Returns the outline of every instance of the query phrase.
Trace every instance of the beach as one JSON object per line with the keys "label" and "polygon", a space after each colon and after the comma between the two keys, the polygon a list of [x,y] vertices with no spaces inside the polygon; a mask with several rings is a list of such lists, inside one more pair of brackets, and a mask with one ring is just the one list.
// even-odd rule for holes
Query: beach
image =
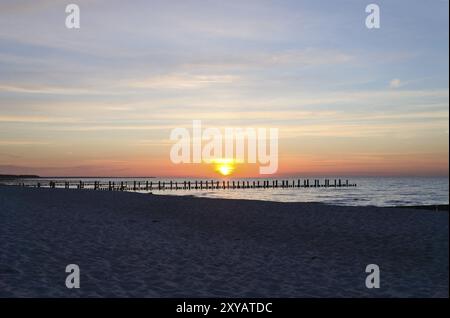
{"label": "beach", "polygon": [[[448,211],[436,211],[417,208],[346,207],[312,203],[286,203],[262,201],[216,199],[131,193],[131,192],[36,188],[0,186],[0,297],[448,297],[448,270],[449,252]],[[81,280],[79,289],[68,289],[65,284],[66,274],[65,269],[68,264],[78,264]],[[368,289],[365,284],[367,275],[365,271],[367,264],[377,264],[380,269],[380,289]]]}

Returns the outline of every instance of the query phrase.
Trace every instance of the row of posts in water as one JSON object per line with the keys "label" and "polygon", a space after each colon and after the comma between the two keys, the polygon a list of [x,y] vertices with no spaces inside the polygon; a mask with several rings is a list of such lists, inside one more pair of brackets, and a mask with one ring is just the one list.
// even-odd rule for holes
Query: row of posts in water
{"label": "row of posts in water", "polygon": [[[310,180],[308,179],[298,180],[269,180],[239,181],[216,181],[212,180],[188,181],[133,181],[129,182],[125,181],[116,182],[112,181],[104,182],[97,181],[89,182],[80,181],[76,183],[72,182],[60,182],[50,181],[47,187],[54,188],[67,188],[87,189],[117,191],[142,191],[165,190],[200,190],[231,189],[258,189],[281,188],[320,188],[339,187],[356,187],[356,183],[349,183],[349,180],[334,179],[331,183],[331,179],[326,179],[321,184],[319,179]],[[46,186],[37,182],[36,187]]]}

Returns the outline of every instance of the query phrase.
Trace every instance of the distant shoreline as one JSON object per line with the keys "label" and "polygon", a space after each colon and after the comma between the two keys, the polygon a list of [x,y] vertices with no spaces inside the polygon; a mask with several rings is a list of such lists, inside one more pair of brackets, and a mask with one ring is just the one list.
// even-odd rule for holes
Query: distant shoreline
{"label": "distant shoreline", "polygon": [[0,174],[0,180],[5,179],[25,179],[32,178],[34,179],[41,178],[40,176],[36,175],[14,175]]}

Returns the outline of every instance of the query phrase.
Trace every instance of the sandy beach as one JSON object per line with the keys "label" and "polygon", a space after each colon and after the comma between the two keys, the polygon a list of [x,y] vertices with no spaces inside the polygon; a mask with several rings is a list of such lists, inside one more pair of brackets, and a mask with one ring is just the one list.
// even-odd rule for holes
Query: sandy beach
{"label": "sandy beach", "polygon": [[[0,297],[448,297],[448,239],[448,213],[420,209],[330,206],[317,203],[281,203],[256,201],[212,199],[87,190],[38,189],[0,186]],[[65,266],[73,263],[79,265],[81,272],[81,289],[68,289],[65,285]],[[378,264],[381,272],[381,289],[367,289],[365,285],[365,268],[367,264]]]}

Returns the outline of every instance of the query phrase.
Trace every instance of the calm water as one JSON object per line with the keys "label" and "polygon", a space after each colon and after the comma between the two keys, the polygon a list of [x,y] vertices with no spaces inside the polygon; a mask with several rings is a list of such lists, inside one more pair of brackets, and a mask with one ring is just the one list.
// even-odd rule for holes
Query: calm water
{"label": "calm water", "polygon": [[[179,195],[194,195],[200,197],[236,199],[267,200],[285,202],[319,202],[338,205],[366,205],[385,206],[418,205],[449,204],[449,177],[350,177],[350,183],[356,183],[358,187],[340,188],[294,188],[286,189],[276,188],[262,189],[208,190],[172,191],[168,190],[162,191],[153,191],[154,194]],[[100,180],[104,183],[110,181],[118,183],[122,181],[131,184],[134,179],[143,183],[148,180],[154,184],[160,181],[176,181],[180,183],[190,179],[132,178],[106,178],[102,179],[94,178],[58,178],[52,179],[39,179],[41,183],[51,180],[59,182],[69,181],[74,182],[80,181],[91,182]],[[36,184],[38,179],[27,179],[24,183],[31,184]],[[320,179],[322,184],[325,178],[318,178],[310,177],[309,180]],[[251,183],[255,179],[240,179]],[[334,180],[332,176],[327,179]]]}

